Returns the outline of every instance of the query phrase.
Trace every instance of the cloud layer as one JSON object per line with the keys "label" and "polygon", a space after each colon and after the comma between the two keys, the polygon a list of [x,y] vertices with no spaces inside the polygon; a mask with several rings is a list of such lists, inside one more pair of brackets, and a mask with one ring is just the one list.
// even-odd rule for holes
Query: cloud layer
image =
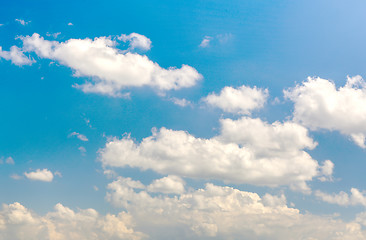
{"label": "cloud layer", "polygon": [[239,190],[234,188],[217,186],[209,183],[204,188],[183,193],[178,196],[171,197],[164,195],[153,196],[146,192],[145,187],[142,183],[128,178],[119,178],[108,185],[107,200],[117,207],[123,207],[133,216],[137,223],[136,227],[154,239],[274,239],[339,239],[365,239],[365,233],[361,228],[362,216],[356,221],[346,223],[331,217],[322,217],[309,214],[301,214],[298,209],[287,207],[285,195],[275,196],[266,194],[261,198],[258,194]]}
{"label": "cloud layer", "polygon": [[49,212],[44,216],[40,216],[34,213],[16,201],[14,204],[3,204],[0,214],[0,240],[7,240],[11,239],[22,240],[68,240],[72,239],[85,240],[97,240],[101,239],[112,240],[122,239],[129,240],[138,240],[143,238],[144,234],[133,231],[133,225],[131,216],[123,211],[116,215],[108,214],[102,217],[95,209],[81,209],[76,212],[66,207],[59,203],[55,207],[53,212]]}

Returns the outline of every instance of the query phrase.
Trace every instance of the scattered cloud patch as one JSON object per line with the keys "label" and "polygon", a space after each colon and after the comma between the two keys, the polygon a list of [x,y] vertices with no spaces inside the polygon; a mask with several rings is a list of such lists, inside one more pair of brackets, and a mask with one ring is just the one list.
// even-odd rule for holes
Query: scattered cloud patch
{"label": "scattered cloud patch", "polygon": [[86,147],[80,146],[78,149],[82,155],[85,155],[86,151],[87,152],[85,148]]}
{"label": "scattered cloud patch", "polygon": [[14,20],[24,26],[29,24],[31,21],[26,21],[22,19],[16,19]]}
{"label": "scattered cloud patch", "polygon": [[328,194],[318,190],[314,192],[316,197],[317,197],[323,201],[328,203],[335,204],[343,206],[350,206],[361,205],[366,207],[366,193],[362,192],[355,188],[351,188],[350,193],[350,194],[347,193],[342,191],[338,193]]}
{"label": "scattered cloud patch", "polygon": [[183,98],[184,99],[181,99],[173,97],[174,98],[170,98],[170,102],[171,100],[175,105],[182,106],[180,107],[192,106],[192,103],[190,101]]}
{"label": "scattered cloud patch", "polygon": [[85,135],[75,132],[73,132],[69,134],[68,137],[72,137],[75,136],[80,140],[85,142],[89,140],[88,139]]}
{"label": "scattered cloud patch", "polygon": [[[122,51],[116,48],[118,42],[108,37],[101,37],[93,39],[70,39],[66,42],[48,41],[36,33],[31,36],[21,37],[23,44],[23,50],[30,52],[34,52],[40,57],[56,61],[71,68],[75,71],[73,76],[82,77],[92,77],[81,85],[77,84],[73,86],[87,93],[95,93],[107,95],[114,97],[123,97],[122,90],[128,87],[136,87],[149,86],[161,92],[194,86],[203,77],[194,68],[183,64],[181,68],[171,67],[167,69],[162,68],[156,63],[150,60],[147,56],[127,51]],[[132,37],[131,42],[136,47],[141,47],[141,42]]]}
{"label": "scattered cloud patch", "polygon": [[52,182],[52,181],[54,177],[53,173],[47,169],[37,169],[36,171],[30,172],[25,172],[24,174],[26,177],[27,178],[31,180],[37,181]]}
{"label": "scattered cloud patch", "polygon": [[215,36],[205,36],[202,40],[199,46],[201,48],[207,48],[212,46],[223,45],[227,44],[227,43],[233,39],[234,35],[230,33],[226,33],[224,34],[219,34]]}
{"label": "scattered cloud patch", "polygon": [[205,36],[201,42],[199,46],[199,47],[204,48],[208,47],[210,43],[210,42],[212,39],[213,38],[209,36]]}
{"label": "scattered cloud patch", "polygon": [[262,108],[267,101],[268,95],[268,90],[266,89],[251,88],[243,85],[237,88],[229,87],[225,87],[221,90],[220,94],[211,93],[206,97],[202,99],[206,103],[211,106],[219,108],[225,112],[236,114],[245,115],[250,115],[251,111]]}
{"label": "scattered cloud patch", "polygon": [[70,26],[73,26],[73,23],[70,22],[66,25]]}
{"label": "scattered cloud patch", "polygon": [[10,61],[14,64],[19,66],[28,65],[32,65],[35,61],[32,59],[26,56],[22,50],[16,46],[12,46],[10,49],[10,51],[3,51],[1,45],[0,48],[0,58]]}
{"label": "scattered cloud patch", "polygon": [[51,36],[56,39],[61,33],[62,32],[52,33],[48,33],[47,31],[46,36],[50,36],[49,37]]}
{"label": "scattered cloud patch", "polygon": [[348,77],[347,83],[342,87],[337,88],[332,81],[320,78],[313,78],[309,77],[305,82],[291,89],[284,91],[285,97],[294,102],[294,110],[293,117],[294,121],[298,122],[308,127],[313,130],[324,129],[332,131],[338,131],[343,134],[349,136],[356,144],[362,148],[366,148],[365,142],[366,132],[366,82],[359,76]]}
{"label": "scattered cloud patch", "polygon": [[129,48],[130,50],[139,49],[146,51],[147,51],[151,49],[151,40],[145,36],[137,33],[132,33],[128,35],[123,34],[117,37],[117,39],[122,41],[124,42],[128,42],[129,44]]}
{"label": "scattered cloud patch", "polygon": [[6,157],[5,163],[8,164],[14,165],[15,163],[13,158],[12,157],[8,157],[7,159]]}

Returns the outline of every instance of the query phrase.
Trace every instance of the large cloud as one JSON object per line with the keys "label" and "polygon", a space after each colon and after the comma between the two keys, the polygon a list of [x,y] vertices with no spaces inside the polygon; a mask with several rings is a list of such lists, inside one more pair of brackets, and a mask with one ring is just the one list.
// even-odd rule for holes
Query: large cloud
{"label": "large cloud", "polygon": [[335,130],[350,136],[355,143],[362,148],[366,148],[365,142],[366,132],[366,83],[359,75],[351,78],[349,77],[345,86],[337,88],[334,83],[328,80],[319,78],[310,78],[306,81],[292,89],[285,91],[285,97],[289,98],[295,103],[294,116],[294,120],[314,130],[320,129]]}
{"label": "large cloud", "polygon": [[100,159],[105,167],[136,167],[144,170],[151,169],[162,174],[172,174],[185,177],[211,179],[218,179],[227,182],[271,186],[288,185],[294,189],[310,192],[306,182],[317,176],[329,177],[332,173],[332,169],[322,167],[307,153],[303,149],[313,149],[316,145],[308,135],[307,129],[297,124],[289,122],[269,124],[258,119],[244,117],[238,120],[225,119],[221,121],[222,131],[219,136],[209,139],[197,138],[184,131],[176,131],[162,128],[158,131],[154,130],[152,136],[145,138],[139,143],[135,143],[129,135],[121,139],[113,139],[106,144],[105,148],[100,150]]}
{"label": "large cloud", "polygon": [[0,240],[7,240],[11,239],[16,240],[68,240],[72,239],[85,240],[97,240],[101,239],[112,240],[122,239],[131,240],[138,240],[144,237],[144,234],[134,231],[132,219],[129,214],[122,212],[117,215],[108,214],[103,216],[93,209],[86,209],[76,212],[60,204],[56,205],[54,211],[48,213],[44,216],[40,216],[32,212],[18,202],[9,205],[5,204],[0,212]]}
{"label": "large cloud", "polygon": [[203,189],[193,190],[177,196],[170,197],[164,194],[153,196],[146,192],[143,184],[128,178],[120,178],[108,185],[107,200],[117,207],[123,207],[133,216],[137,223],[136,227],[154,239],[249,239],[308,239],[317,239],[321,240],[330,239],[364,239],[366,235],[361,229],[361,225],[355,221],[347,223],[332,217],[324,217],[307,214],[301,214],[298,209],[287,207],[285,196],[274,196],[266,193],[262,198],[255,193],[242,191],[229,187],[223,187],[209,184]]}
{"label": "large cloud", "polygon": [[250,114],[251,111],[255,109],[262,108],[267,100],[268,96],[268,90],[258,89],[256,87],[252,88],[243,85],[243,86],[236,88],[228,87],[224,87],[221,91],[219,95],[212,93],[207,96],[202,100],[209,105],[219,108],[224,111],[235,114]]}
{"label": "large cloud", "polygon": [[[72,68],[75,72],[75,76],[84,76],[91,77],[90,81],[80,85],[74,85],[85,92],[90,92],[115,96],[121,96],[121,90],[127,87],[134,87],[149,86],[159,91],[163,91],[194,86],[202,77],[195,69],[185,64],[180,68],[172,68],[165,69],[152,61],[147,56],[128,51],[123,51],[116,48],[118,42],[109,37],[101,37],[93,39],[70,39],[65,42],[50,41],[46,40],[35,32],[32,36],[22,37],[24,51],[34,52],[40,57],[58,61],[59,63]],[[139,48],[150,49],[150,39],[138,34],[132,34],[130,35],[121,35],[119,39],[130,42],[130,49]]]}

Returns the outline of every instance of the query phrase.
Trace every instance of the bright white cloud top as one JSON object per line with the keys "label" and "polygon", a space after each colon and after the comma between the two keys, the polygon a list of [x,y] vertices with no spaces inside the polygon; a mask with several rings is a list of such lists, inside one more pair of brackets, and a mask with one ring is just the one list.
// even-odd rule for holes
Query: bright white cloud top
{"label": "bright white cloud top", "polygon": [[244,117],[238,120],[225,119],[221,121],[222,130],[220,135],[210,139],[197,138],[186,132],[167,129],[153,130],[153,135],[143,139],[140,144],[134,142],[129,135],[121,139],[114,139],[106,144],[105,148],[100,150],[100,159],[105,167],[135,167],[144,170],[151,169],[162,174],[172,174],[184,177],[211,179],[217,179],[227,182],[271,186],[288,185],[293,189],[306,192],[310,191],[306,183],[316,177],[330,178],[332,174],[332,169],[322,167],[303,149],[313,149],[317,145],[308,135],[307,129],[295,123],[290,122],[269,124],[261,120]]}
{"label": "bright white cloud top", "polygon": [[24,174],[28,179],[37,181],[52,182],[52,181],[54,177],[53,173],[47,169],[37,169],[36,171],[30,172],[25,172]]}
{"label": "bright white cloud top", "polygon": [[268,97],[268,90],[258,89],[256,87],[252,88],[243,85],[243,86],[237,88],[229,87],[224,87],[218,95],[214,93],[209,94],[207,97],[203,98],[203,101],[212,106],[219,108],[224,111],[235,114],[242,114],[249,115],[253,110],[262,108],[266,102]]}
{"label": "bright white cloud top", "polygon": [[294,102],[294,120],[308,127],[313,130],[324,129],[332,131],[338,131],[346,135],[350,136],[355,143],[362,148],[366,148],[365,142],[366,132],[366,82],[359,76],[348,77],[347,83],[342,87],[336,88],[335,84],[329,80],[318,78],[310,78],[306,81],[292,89],[284,91],[286,97]]}
{"label": "bright white cloud top", "polygon": [[[82,76],[91,77],[91,80],[81,85],[75,84],[76,87],[87,93],[97,93],[112,96],[122,96],[121,91],[128,87],[137,87],[148,86],[160,91],[175,90],[194,86],[202,77],[194,68],[184,64],[180,69],[172,67],[167,69],[162,68],[156,63],[150,60],[147,56],[127,51],[128,52],[117,49],[118,41],[109,37],[101,37],[93,39],[70,39],[65,42],[50,41],[45,39],[35,32],[32,36],[22,37],[23,45],[23,50],[29,52],[35,52],[39,57],[57,61],[61,64],[73,68],[75,76]],[[135,33],[128,35],[123,35],[118,38],[130,42],[130,48],[142,48],[146,50],[150,49],[150,40],[144,36]]]}
{"label": "bright white cloud top", "polygon": [[0,47],[0,58],[10,61],[14,64],[19,66],[28,65],[32,65],[35,61],[26,56],[22,50],[16,46],[12,46],[10,49],[10,51],[3,51],[1,45]]}

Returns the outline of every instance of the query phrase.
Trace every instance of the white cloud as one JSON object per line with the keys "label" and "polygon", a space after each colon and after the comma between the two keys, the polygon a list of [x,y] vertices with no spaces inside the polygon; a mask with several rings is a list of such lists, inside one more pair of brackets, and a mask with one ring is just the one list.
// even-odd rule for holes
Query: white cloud
{"label": "white cloud", "polygon": [[100,215],[95,209],[81,209],[76,212],[71,209],[66,207],[59,203],[55,207],[53,212],[49,212],[44,216],[40,216],[34,213],[19,203],[16,202],[12,204],[4,204],[0,213],[0,240],[6,240],[10,239],[19,240],[41,240],[45,239],[56,240],[68,240],[72,239],[85,240],[100,240],[98,239],[115,240],[119,239],[138,240],[144,238],[144,234],[133,231],[133,220],[129,214],[122,212],[117,215],[108,214],[104,216]]}
{"label": "white cloud", "polygon": [[224,87],[221,91],[219,95],[212,93],[206,97],[201,99],[209,105],[219,108],[224,111],[235,114],[244,114],[249,115],[253,110],[258,109],[263,107],[267,100],[268,96],[268,90],[258,89],[256,87],[252,88],[243,85],[237,88],[229,87]]}
{"label": "white cloud", "polygon": [[48,41],[36,33],[31,36],[22,37],[23,43],[23,50],[31,52],[35,52],[39,57],[59,61],[59,63],[67,66],[71,68],[75,71],[74,75],[92,77],[88,81],[81,85],[75,84],[74,86],[87,93],[96,93],[119,97],[123,96],[121,90],[130,87],[136,87],[149,86],[161,92],[168,90],[190,87],[196,84],[202,77],[195,69],[187,65],[183,65],[180,69],[171,67],[167,69],[161,68],[158,64],[151,61],[147,56],[125,51],[124,52],[116,48],[117,42],[108,37],[101,37],[93,39],[71,39],[65,42]]}
{"label": "white cloud", "polygon": [[[286,199],[284,195],[274,196],[267,194],[261,198],[258,194],[239,190],[229,187],[221,187],[208,183],[205,188],[191,191],[177,196],[159,195],[154,197],[140,188],[144,186],[139,182],[121,177],[108,185],[107,200],[117,207],[124,207],[136,220],[136,228],[149,235],[151,239],[230,239],[271,239],[275,240],[284,239],[364,239],[366,236],[359,223],[353,222],[347,223],[332,217],[324,217],[307,214],[301,214],[299,210],[286,206]],[[139,188],[133,189],[131,182]]]}
{"label": "white cloud", "polygon": [[75,132],[71,132],[73,133],[70,133],[68,137],[76,136],[79,140],[84,141],[88,141],[88,139],[85,135]]}
{"label": "white cloud", "polygon": [[170,193],[181,194],[185,192],[185,186],[184,188],[185,182],[180,177],[172,175],[169,175],[169,176],[159,179],[154,180],[148,187],[147,185],[147,190],[150,192],[155,192],[166,193],[166,194]]}
{"label": "white cloud", "polygon": [[192,103],[190,101],[183,98],[183,99],[176,98],[174,97],[175,98],[170,98],[170,102],[171,101],[175,104],[182,107],[191,106],[192,106]]}
{"label": "white cloud", "polygon": [[78,149],[82,155],[85,155],[86,151],[85,147],[81,146],[78,148]]}
{"label": "white cloud", "polygon": [[52,34],[47,32],[46,34],[47,36],[51,36],[56,39],[61,33],[61,32],[52,33]]}
{"label": "white cloud", "polygon": [[199,46],[199,47],[203,48],[207,48],[212,46],[223,45],[227,44],[232,38],[233,40],[233,34],[229,33],[224,33],[226,34],[219,34],[215,36],[205,36],[202,40]]}
{"label": "white cloud", "polygon": [[129,42],[129,49],[133,50],[134,49],[139,49],[147,51],[151,49],[151,40],[145,36],[137,33],[132,33],[128,35],[123,34],[118,37],[117,36],[118,40],[122,40],[124,42]]}
{"label": "white cloud", "polygon": [[73,26],[73,23],[70,22],[66,25],[70,26]]}
{"label": "white cloud", "polygon": [[212,39],[213,38],[209,36],[205,36],[199,46],[199,47],[204,48],[208,47],[210,43],[210,42]]}
{"label": "white cloud", "polygon": [[37,169],[36,171],[32,172],[25,172],[24,174],[28,179],[33,180],[39,181],[52,182],[52,181],[54,177],[52,172],[47,169]]}
{"label": "white cloud", "polygon": [[328,194],[318,190],[315,192],[315,196],[316,196],[323,201],[330,203],[339,205],[344,206],[352,206],[359,205],[366,206],[366,196],[365,192],[361,192],[357,189],[355,188],[351,188],[350,192],[352,193],[348,194],[342,191],[336,194],[335,193],[331,194]]}
{"label": "white cloud", "polygon": [[3,51],[1,45],[0,48],[0,58],[10,61],[14,64],[20,66],[27,65],[31,65],[35,62],[34,60],[27,57],[21,49],[16,46],[12,46],[10,49],[10,51]]}
{"label": "white cloud", "polygon": [[14,20],[24,26],[30,23],[32,21],[26,21],[22,19],[16,19]]}
{"label": "white cloud", "polygon": [[297,86],[284,92],[286,97],[294,102],[294,120],[308,127],[313,130],[323,129],[339,131],[343,134],[350,136],[355,143],[362,148],[366,148],[365,142],[366,130],[366,83],[359,75],[351,78],[349,77],[345,86],[337,88],[334,83],[328,80],[319,78],[308,78],[308,80]]}
{"label": "white cloud", "polygon": [[308,135],[307,129],[295,123],[290,122],[269,124],[260,120],[243,117],[236,121],[229,119],[221,120],[222,129],[220,135],[210,139],[197,138],[184,131],[176,131],[163,128],[159,131],[153,130],[153,135],[143,139],[140,143],[136,143],[127,135],[121,139],[113,139],[106,144],[105,148],[100,150],[100,159],[104,167],[135,167],[143,170],[150,169],[162,174],[169,174],[192,178],[217,179],[227,182],[270,186],[289,185],[292,189],[310,192],[305,181],[311,181],[314,177],[331,174],[331,171],[324,171],[319,164],[303,149],[313,149],[316,145]]}
{"label": "white cloud", "polygon": [[6,157],[5,163],[8,164],[14,165],[15,163],[12,157],[8,157],[7,159]]}

